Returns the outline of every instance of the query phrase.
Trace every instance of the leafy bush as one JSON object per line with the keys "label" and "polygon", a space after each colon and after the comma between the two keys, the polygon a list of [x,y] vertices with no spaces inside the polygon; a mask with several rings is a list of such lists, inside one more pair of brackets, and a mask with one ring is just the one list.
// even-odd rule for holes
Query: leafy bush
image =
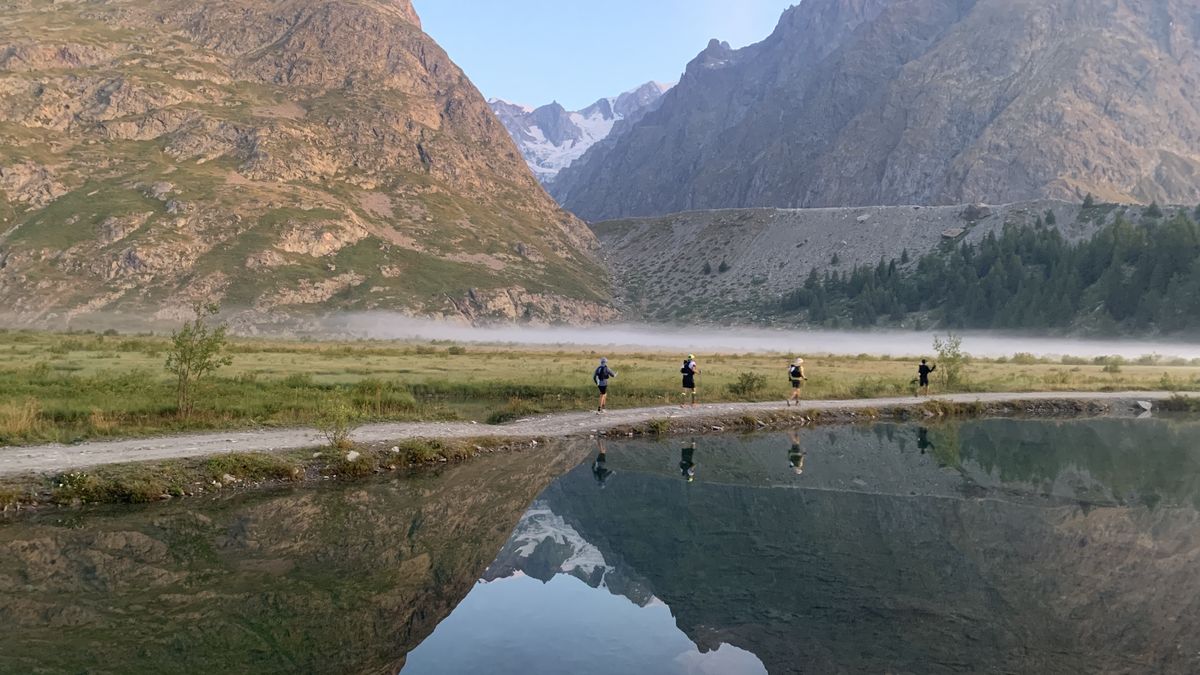
{"label": "leafy bush", "polygon": [[350,450],[353,446],[351,438],[352,427],[358,416],[357,412],[343,396],[335,393],[326,397],[318,413],[316,421],[316,427],[327,440],[330,447],[340,451]]}
{"label": "leafy bush", "polygon": [[767,377],[761,374],[750,372],[744,372],[739,374],[736,381],[727,385],[728,391],[733,395],[745,398],[752,398],[766,388],[768,383]]}
{"label": "leafy bush", "polygon": [[935,350],[938,354],[937,369],[941,383],[945,390],[954,390],[964,385],[966,381],[964,370],[969,356],[962,349],[962,337],[949,332],[945,338],[935,336],[933,344]]}

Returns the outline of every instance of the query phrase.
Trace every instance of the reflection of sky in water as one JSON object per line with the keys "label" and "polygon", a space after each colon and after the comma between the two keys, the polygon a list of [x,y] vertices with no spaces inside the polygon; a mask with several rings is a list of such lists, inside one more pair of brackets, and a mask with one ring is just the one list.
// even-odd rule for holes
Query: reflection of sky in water
{"label": "reflection of sky in water", "polygon": [[715,675],[766,674],[766,669],[755,655],[727,644],[716,651],[701,655],[696,646],[678,629],[668,607],[656,601],[643,609],[621,596],[591,588],[573,576],[557,575],[547,584],[520,574],[476,587],[418,648],[409,654],[403,675],[482,673],[526,675],[533,672],[582,674],[637,673]]}

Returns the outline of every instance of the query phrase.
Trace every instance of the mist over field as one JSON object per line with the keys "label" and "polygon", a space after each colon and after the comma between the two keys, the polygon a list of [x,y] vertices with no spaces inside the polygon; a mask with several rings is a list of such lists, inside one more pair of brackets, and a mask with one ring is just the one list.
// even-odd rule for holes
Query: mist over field
{"label": "mist over field", "polygon": [[[921,356],[933,354],[932,341],[936,331],[880,331],[864,332],[780,329],[665,326],[622,324],[583,327],[510,325],[487,327],[419,319],[386,313],[349,314],[336,320],[337,328],[356,337],[374,339],[449,340],[459,342],[507,344],[534,346],[571,346],[597,348],[658,350],[672,352],[716,352],[733,353],[760,352],[798,354]],[[1042,357],[1071,355],[1080,357],[1117,356],[1131,359],[1150,354],[1179,358],[1200,358],[1200,344],[1168,341],[1111,339],[1103,340],[1006,335],[994,333],[962,332],[964,350],[974,356],[992,358],[1027,353]]]}

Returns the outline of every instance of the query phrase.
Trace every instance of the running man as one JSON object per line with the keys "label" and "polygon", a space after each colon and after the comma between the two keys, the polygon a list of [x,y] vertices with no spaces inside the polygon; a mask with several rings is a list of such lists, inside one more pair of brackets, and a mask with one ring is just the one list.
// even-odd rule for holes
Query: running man
{"label": "running man", "polygon": [[684,447],[681,451],[681,460],[679,464],[682,477],[689,483],[695,482],[696,466],[694,460],[694,456],[696,449],[696,441],[692,440],[689,446]]}
{"label": "running man", "polygon": [[614,472],[606,467],[606,454],[607,448],[603,438],[597,436],[598,454],[592,465],[592,469],[594,477],[598,485],[601,489],[605,488],[607,480]]}
{"label": "running man", "polygon": [[793,430],[788,432],[791,443],[788,455],[790,468],[793,470],[794,474],[798,476],[803,474],[806,453],[802,451],[800,443],[800,436],[797,431]]}
{"label": "running man", "polygon": [[918,370],[918,379],[919,383],[918,392],[918,396],[928,396],[928,391],[930,383],[929,375],[936,370],[936,365],[932,366],[928,364],[926,359],[922,359],[921,363]]}
{"label": "running man", "polygon": [[596,414],[601,414],[605,412],[606,408],[608,382],[617,376],[617,373],[608,368],[608,358],[601,358],[599,365],[594,372],[593,379],[599,391],[599,406]]}
{"label": "running man", "polygon": [[697,403],[696,382],[695,377],[700,374],[700,370],[695,360],[695,354],[689,354],[685,360],[680,370],[682,375],[683,401],[680,407],[686,407],[689,393],[691,397],[691,406],[696,407]]}
{"label": "running man", "polygon": [[790,381],[792,389],[791,397],[785,402],[789,408],[794,400],[799,407],[801,396],[801,391],[803,384],[807,379],[804,370],[804,360],[798,357],[793,364],[789,366],[788,371]]}

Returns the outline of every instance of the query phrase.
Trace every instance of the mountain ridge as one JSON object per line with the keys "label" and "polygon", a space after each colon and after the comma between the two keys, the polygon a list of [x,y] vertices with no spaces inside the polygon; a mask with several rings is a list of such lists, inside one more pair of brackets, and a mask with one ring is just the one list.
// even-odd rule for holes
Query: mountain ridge
{"label": "mountain ridge", "polygon": [[784,13],[775,31],[762,42],[737,50],[715,40],[688,65],[685,75],[659,108],[614,143],[599,145],[560,175],[550,189],[562,205],[590,221],[701,209],[763,207],[794,208],[914,204],[1005,203],[1047,198],[1079,201],[1087,194],[1112,202],[1194,203],[1200,199],[1200,142],[1192,131],[1200,126],[1194,91],[1200,79],[1200,26],[1193,7],[1181,0],[1102,2],[964,0],[807,0]]}
{"label": "mountain ridge", "polygon": [[469,79],[422,30],[410,1],[215,0],[198,6],[178,0],[112,1],[46,6],[20,0],[0,28],[0,297],[13,322],[56,325],[100,312],[168,320],[184,315],[195,301],[219,301],[253,320],[298,317],[331,311],[384,309],[427,316],[472,320],[588,321],[612,316],[605,274],[592,257],[597,242],[583,223],[558,207],[523,165],[516,148]]}

